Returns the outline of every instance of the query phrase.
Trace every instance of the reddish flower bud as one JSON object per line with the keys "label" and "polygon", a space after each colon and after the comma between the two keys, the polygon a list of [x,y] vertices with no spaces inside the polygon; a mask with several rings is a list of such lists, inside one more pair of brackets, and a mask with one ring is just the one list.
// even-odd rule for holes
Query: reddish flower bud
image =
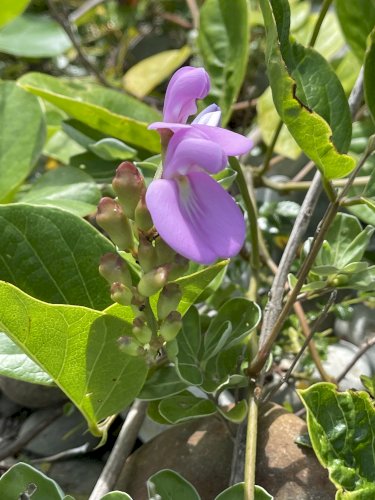
{"label": "reddish flower bud", "polygon": [[158,299],[157,308],[158,318],[161,320],[165,319],[171,312],[176,310],[179,303],[181,299],[182,295],[181,289],[177,283],[168,283],[162,290],[160,294]]}
{"label": "reddish flower bud", "polygon": [[133,247],[133,233],[128,219],[124,213],[121,206],[114,200],[108,197],[105,197],[100,200],[97,211],[96,220],[99,226],[105,230],[120,250],[127,250]]}
{"label": "reddish flower bud", "polygon": [[117,282],[121,283],[128,286],[132,286],[132,281],[129,269],[126,262],[118,254],[112,253],[107,253],[101,257],[100,262],[99,268],[99,272],[103,277],[107,281],[111,284]]}
{"label": "reddish flower bud", "polygon": [[121,351],[131,356],[135,357],[142,356],[144,355],[144,351],[142,347],[136,339],[130,336],[123,336],[118,339],[118,344]]}
{"label": "reddish flower bud", "polygon": [[144,272],[148,272],[157,266],[157,257],[155,248],[149,240],[140,232],[139,240],[138,255],[138,260]]}
{"label": "reddish flower bud", "polygon": [[155,249],[157,254],[158,266],[170,263],[174,260],[176,253],[172,248],[167,245],[163,239],[160,236],[156,238],[155,243]]}
{"label": "reddish flower bud", "polygon": [[135,209],[135,221],[137,225],[141,230],[146,232],[150,230],[153,226],[153,222],[149,211],[146,204],[145,197],[145,193],[143,193]]}
{"label": "reddish flower bud", "polygon": [[144,318],[140,317],[138,317],[134,319],[133,324],[133,328],[132,330],[133,334],[136,338],[141,344],[145,344],[149,343],[152,337],[152,332],[150,328],[146,325]]}
{"label": "reddish flower bud", "polygon": [[143,275],[140,280],[138,284],[138,289],[139,293],[145,297],[149,297],[153,295],[163,288],[167,281],[168,277],[168,269],[165,267],[158,267]]}
{"label": "reddish flower bud", "polygon": [[133,295],[130,289],[125,285],[121,283],[117,282],[116,282],[112,284],[111,289],[111,297],[114,302],[127,306],[130,305],[133,297]]}
{"label": "reddish flower bud", "polygon": [[172,311],[163,322],[160,327],[159,334],[167,343],[175,339],[182,326],[182,321],[181,314],[176,311]]}
{"label": "reddish flower bud", "polygon": [[119,165],[116,171],[116,174],[112,182],[113,189],[117,196],[118,200],[122,207],[126,216],[134,220],[134,211],[140,199],[142,193],[145,189],[144,179],[134,164],[128,161],[125,161]]}

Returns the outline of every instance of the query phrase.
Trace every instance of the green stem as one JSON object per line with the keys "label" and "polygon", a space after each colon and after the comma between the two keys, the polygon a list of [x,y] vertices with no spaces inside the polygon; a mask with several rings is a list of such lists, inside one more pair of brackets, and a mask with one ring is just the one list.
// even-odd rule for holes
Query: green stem
{"label": "green stem", "polygon": [[245,473],[244,477],[245,485],[245,500],[254,500],[255,496],[255,481],[256,459],[257,434],[258,412],[258,404],[254,394],[254,387],[251,387],[249,401],[249,405],[247,425],[246,442],[245,465]]}
{"label": "green stem", "polygon": [[258,176],[263,176],[267,171],[269,168],[270,164],[273,154],[275,146],[281,132],[283,126],[283,122],[284,121],[280,120],[274,132],[271,142],[268,147],[265,156],[262,167],[257,171]]}
{"label": "green stem", "polygon": [[156,337],[158,332],[159,326],[158,328],[158,323],[154,314],[151,307],[150,302],[148,298],[146,298],[145,301],[145,307],[144,311],[147,321],[147,323],[149,327],[152,331],[154,337]]}
{"label": "green stem", "polygon": [[324,0],[324,2],[320,11],[319,16],[314,27],[314,30],[311,37],[309,44],[310,47],[313,47],[315,44],[321,28],[321,26],[323,22],[327,12],[333,0]]}
{"label": "green stem", "polygon": [[[261,178],[263,179],[259,179],[259,185],[267,187],[276,191],[284,192],[291,191],[305,191],[309,189],[311,182],[309,181],[293,181],[282,183],[276,182],[266,177]],[[370,178],[369,176],[362,176],[354,180],[353,185],[358,186],[365,186],[368,182]],[[332,182],[332,187],[337,188],[342,187],[346,185],[347,179],[338,179],[333,181]]]}
{"label": "green stem", "polygon": [[330,203],[315,234],[310,252],[305,259],[299,272],[297,281],[294,287],[289,294],[283,308],[280,313],[269,335],[260,348],[248,371],[249,375],[251,376],[260,372],[266,361],[273,344],[298,296],[299,293],[323,243],[327,232],[331,225],[341,205],[342,200],[344,199],[353,183],[356,176],[368,158],[372,153],[371,149],[367,149],[347,180],[345,185],[337,197],[335,201]]}
{"label": "green stem", "polygon": [[250,260],[250,264],[252,271],[252,275],[250,281],[248,295],[250,299],[255,300],[257,291],[259,268],[260,270],[260,258],[259,239],[257,215],[257,210],[255,198],[250,190],[245,178],[242,168],[239,162],[235,157],[231,157],[229,161],[231,168],[236,171],[237,175],[236,181],[243,199],[248,216],[250,227],[250,237],[252,249]]}

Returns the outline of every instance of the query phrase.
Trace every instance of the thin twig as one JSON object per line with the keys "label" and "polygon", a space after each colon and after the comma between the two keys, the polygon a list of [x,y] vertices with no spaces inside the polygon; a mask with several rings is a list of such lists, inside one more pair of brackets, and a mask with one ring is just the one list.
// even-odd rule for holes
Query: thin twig
{"label": "thin twig", "polygon": [[311,331],[307,319],[302,306],[300,302],[296,301],[293,305],[294,311],[298,318],[301,328],[302,332],[306,339],[310,339],[308,345],[311,357],[323,381],[329,382],[333,382],[334,380],[325,370],[315,343],[312,338]]}
{"label": "thin twig", "polygon": [[102,3],[106,2],[104,1],[106,0],[87,0],[74,11],[69,15],[69,22],[74,23],[85,14]]}
{"label": "thin twig", "polygon": [[90,496],[89,500],[99,500],[108,492],[112,490],[117,480],[127,457],[131,452],[137,437],[140,428],[144,420],[148,403],[140,400],[136,400],[128,413],[115,444],[104,468],[97,482],[93,491]]}
{"label": "thin twig", "polygon": [[352,118],[355,118],[360,108],[363,101],[364,90],[363,85],[364,74],[364,70],[363,66],[362,66],[354,86],[352,90],[348,100]]}
{"label": "thin twig", "polygon": [[245,472],[244,476],[245,488],[245,500],[254,500],[255,486],[256,455],[257,435],[258,413],[258,402],[255,397],[254,388],[250,388],[249,406],[247,424],[246,448],[245,463]]}
{"label": "thin twig", "polygon": [[315,24],[313,32],[311,38],[309,42],[309,46],[312,47],[314,46],[320,31],[321,27],[326,15],[329,8],[332,3],[333,0],[324,0],[324,2],[322,6],[320,11],[319,16]]}
{"label": "thin twig", "polygon": [[35,464],[40,463],[49,462],[54,462],[86,454],[90,448],[90,444],[87,442],[80,446],[63,451],[56,454],[35,459],[31,460],[31,463]]}
{"label": "thin twig", "polygon": [[61,407],[50,411],[45,418],[39,421],[36,425],[29,429],[23,435],[7,446],[0,451],[0,461],[10,456],[14,455],[23,449],[35,436],[41,432],[47,427],[54,421],[61,416],[63,412]]}
{"label": "thin twig", "polygon": [[193,25],[196,30],[199,29],[199,23],[200,15],[199,8],[197,4],[196,0],[186,0],[186,2],[191,13],[192,18],[193,22]]}
{"label": "thin twig", "polygon": [[346,368],[342,371],[336,379],[336,383],[339,383],[347,374],[357,362],[366,352],[369,349],[374,345],[375,345],[375,333],[371,338],[367,339],[360,347],[360,348]]}
{"label": "thin twig", "polygon": [[105,78],[100,72],[90,61],[84,53],[82,49],[79,41],[76,36],[68,19],[61,15],[58,9],[55,4],[55,0],[47,0],[48,6],[52,16],[61,26],[64,30],[71,41],[73,45],[77,52],[79,58],[82,64],[86,69],[89,73],[93,74],[98,81],[103,85],[110,88],[114,88]]}
{"label": "thin twig", "polygon": [[337,291],[333,291],[326,304],[322,312],[311,327],[309,334],[306,338],[301,348],[295,357],[289,368],[285,374],[280,380],[266,395],[262,400],[263,403],[267,402],[280,388],[283,384],[287,382],[291,375],[295,367],[299,361],[312,339],[314,335],[320,328],[323,322],[326,318],[332,306],[336,299]]}

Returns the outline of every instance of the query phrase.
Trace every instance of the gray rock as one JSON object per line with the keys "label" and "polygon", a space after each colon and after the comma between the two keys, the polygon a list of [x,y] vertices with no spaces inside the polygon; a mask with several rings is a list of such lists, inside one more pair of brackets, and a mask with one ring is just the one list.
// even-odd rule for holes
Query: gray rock
{"label": "gray rock", "polygon": [[9,399],[22,406],[30,408],[43,408],[55,405],[68,399],[67,396],[57,387],[51,387],[22,381],[3,376],[0,376],[0,388]]}
{"label": "gray rock", "polygon": [[[89,448],[93,449],[98,443],[98,439],[91,435],[88,431],[86,421],[76,409],[72,414],[60,416],[49,425],[25,446],[26,450],[40,456],[48,456],[56,454],[66,450],[84,445],[85,443],[89,443]],[[50,409],[42,409],[34,412],[27,418],[20,430],[20,437],[26,433],[41,421],[45,419],[51,411]]]}
{"label": "gray rock", "polygon": [[[151,475],[160,470],[168,468],[179,473],[194,485],[203,500],[211,500],[228,486],[230,474],[233,449],[233,439],[226,425],[215,417],[211,417],[172,427],[144,445],[129,457],[123,469],[116,488],[128,493],[137,500],[147,500],[146,481]],[[311,449],[297,447],[294,441],[297,436],[306,432],[305,422],[277,405],[267,405],[260,415],[257,457],[257,473],[256,482],[274,495],[275,500],[333,500],[336,488],[329,482],[327,472],[322,468]]]}

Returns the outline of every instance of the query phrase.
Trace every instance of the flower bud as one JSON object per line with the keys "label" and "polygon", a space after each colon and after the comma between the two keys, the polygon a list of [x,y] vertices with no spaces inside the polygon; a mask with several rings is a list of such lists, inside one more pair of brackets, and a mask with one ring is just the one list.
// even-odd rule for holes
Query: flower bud
{"label": "flower bud", "polygon": [[189,261],[184,257],[178,254],[176,254],[176,255],[173,262],[170,266],[169,279],[169,281],[173,281],[182,276],[186,273],[189,267]]}
{"label": "flower bud", "polygon": [[140,232],[139,240],[138,255],[138,260],[144,272],[148,272],[157,266],[157,258],[156,251],[151,242]]}
{"label": "flower bud", "polygon": [[144,351],[142,347],[137,340],[130,336],[122,336],[117,340],[118,344],[121,351],[131,356],[132,356],[136,357],[144,355]]}
{"label": "flower bud", "polygon": [[175,339],[182,326],[182,321],[181,314],[176,311],[172,311],[163,322],[160,327],[159,334],[167,343]]}
{"label": "flower bud", "polygon": [[122,250],[127,250],[133,247],[133,233],[128,219],[125,215],[120,205],[114,200],[108,197],[105,197],[100,200],[97,211],[96,220],[99,226],[105,230],[118,248]]}
{"label": "flower bud", "polygon": [[145,192],[143,192],[139,201],[135,209],[135,222],[139,229],[146,232],[153,227],[153,222],[149,211],[146,204],[145,197]]}
{"label": "flower bud", "polygon": [[174,250],[166,244],[164,240],[160,237],[157,237],[155,241],[155,248],[157,256],[157,262],[158,266],[170,263],[173,261],[176,254]]}
{"label": "flower bud", "polygon": [[116,171],[116,174],[112,182],[112,186],[123,209],[126,216],[134,220],[134,211],[140,199],[141,195],[145,188],[144,179],[134,164],[128,161],[125,161],[119,165]]}
{"label": "flower bud", "polygon": [[118,254],[112,253],[108,253],[104,255],[100,258],[99,272],[103,278],[111,284],[117,282],[121,283],[128,286],[132,286],[132,281],[131,277],[130,272],[126,263]]}
{"label": "flower bud", "polygon": [[162,290],[159,296],[157,306],[157,310],[158,318],[161,320],[165,319],[172,311],[176,310],[179,303],[181,299],[182,293],[180,288],[177,283],[168,283]]}
{"label": "flower bud", "polygon": [[176,339],[166,343],[166,345],[164,347],[166,354],[168,358],[171,362],[175,362],[179,351],[178,344]]}
{"label": "flower bud", "polygon": [[152,270],[142,276],[138,284],[138,289],[139,293],[145,297],[149,297],[153,295],[159,291],[166,284],[168,277],[168,271],[166,267],[159,267]]}
{"label": "flower bud", "polygon": [[121,283],[117,282],[116,282],[114,283],[113,283],[110,290],[111,294],[111,299],[115,302],[120,304],[126,306],[130,305],[133,297],[133,295],[130,289],[125,285]]}
{"label": "flower bud", "polygon": [[138,317],[134,319],[133,324],[133,328],[132,330],[133,334],[136,338],[141,344],[145,344],[149,343],[152,337],[152,332],[150,328],[146,325],[145,321],[142,317]]}

